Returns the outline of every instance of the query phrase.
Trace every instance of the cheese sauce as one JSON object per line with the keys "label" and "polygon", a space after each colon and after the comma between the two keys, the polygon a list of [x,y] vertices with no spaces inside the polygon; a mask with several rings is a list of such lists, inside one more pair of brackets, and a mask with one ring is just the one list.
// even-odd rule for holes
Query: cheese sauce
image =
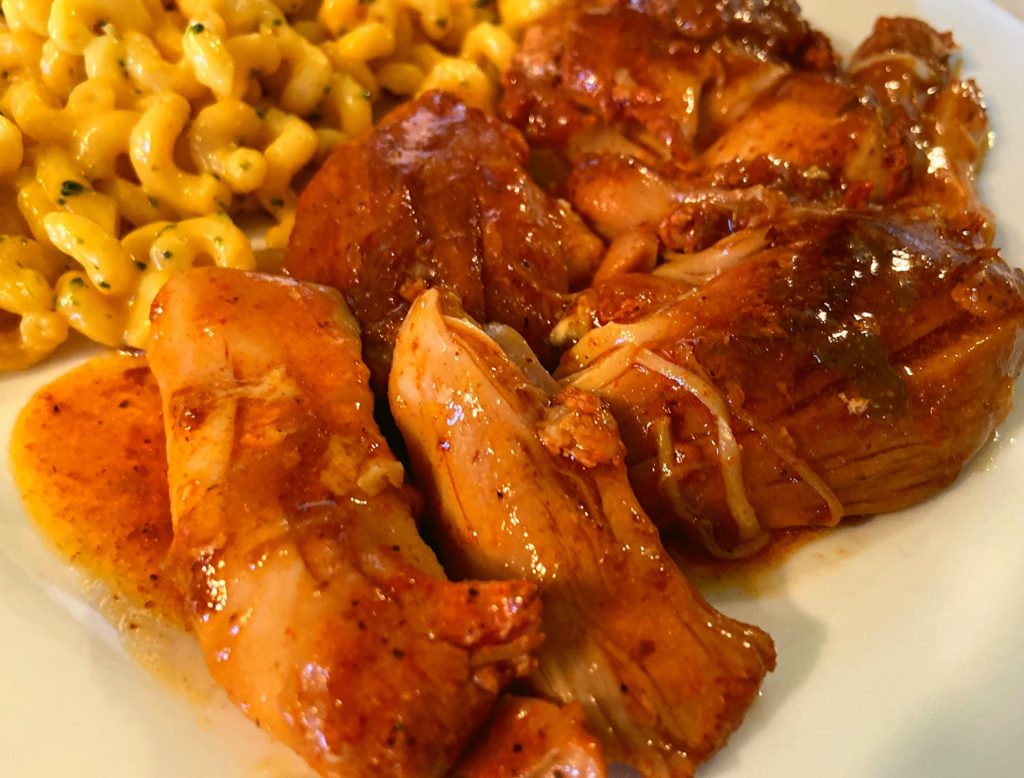
{"label": "cheese sauce", "polygon": [[15,479],[30,515],[59,552],[88,576],[99,580],[134,606],[177,624],[184,624],[182,599],[161,567],[172,537],[164,440],[159,391],[144,358],[119,353],[94,358],[38,391],[21,412],[12,436],[11,453]]}

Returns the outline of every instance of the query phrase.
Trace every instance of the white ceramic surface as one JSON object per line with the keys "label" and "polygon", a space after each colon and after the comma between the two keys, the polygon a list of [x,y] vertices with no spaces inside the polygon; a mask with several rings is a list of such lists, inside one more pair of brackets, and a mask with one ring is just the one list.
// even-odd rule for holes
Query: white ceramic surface
{"label": "white ceramic surface", "polygon": [[[716,588],[710,599],[730,614],[765,627],[776,638],[780,664],[734,740],[702,772],[716,778],[795,776],[1011,776],[1024,774],[1024,440],[1024,406],[1015,411],[953,489],[912,510],[852,526],[805,547],[752,588]],[[212,689],[189,642],[153,637],[127,644],[96,608],[97,599],[42,542],[23,512],[6,467],[0,470],[0,775],[9,778],[48,776],[103,776],[109,778],[261,777],[296,778],[307,773],[284,749],[274,746]],[[1011,263],[1024,264],[1024,197],[1018,192],[1024,160],[1024,1],[984,0],[804,0],[806,14],[847,52],[867,33],[876,15],[912,14],[955,33],[964,50],[965,71],[978,79],[988,98],[996,139],[981,186],[1000,223],[999,242]],[[32,391],[60,373],[89,349],[79,348],[40,369],[0,379],[0,440],[7,441],[14,417]],[[164,669],[154,673],[136,660],[151,655]]]}

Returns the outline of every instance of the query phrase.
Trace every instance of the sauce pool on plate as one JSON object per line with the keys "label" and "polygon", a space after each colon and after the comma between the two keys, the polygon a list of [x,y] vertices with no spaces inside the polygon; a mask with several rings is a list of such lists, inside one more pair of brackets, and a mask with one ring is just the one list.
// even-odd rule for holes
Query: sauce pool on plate
{"label": "sauce pool on plate", "polygon": [[89,577],[97,579],[134,606],[178,625],[184,624],[182,599],[161,566],[173,536],[167,487],[167,470],[159,391],[144,358],[125,354],[110,354],[90,360],[37,392],[21,412],[12,436],[11,453],[14,475],[29,514],[57,551]]}

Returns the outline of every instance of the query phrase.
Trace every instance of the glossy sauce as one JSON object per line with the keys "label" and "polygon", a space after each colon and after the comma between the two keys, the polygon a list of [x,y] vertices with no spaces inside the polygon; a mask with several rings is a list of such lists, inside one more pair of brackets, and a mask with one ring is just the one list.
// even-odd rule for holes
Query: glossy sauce
{"label": "glossy sauce", "polygon": [[[181,597],[161,568],[172,537],[159,389],[143,357],[112,353],[89,361],[37,392],[22,411],[12,437],[11,448],[15,477],[30,515],[58,552],[88,576],[98,580],[133,607],[180,626],[188,626]],[[728,563],[687,551],[676,537],[664,537],[665,543],[688,577],[701,588],[735,584],[753,595],[765,588],[766,576],[805,543],[822,534],[824,530],[797,529],[774,533],[768,546],[752,558]]]}
{"label": "glossy sauce", "polygon": [[712,596],[717,592],[736,588],[746,596],[756,597],[768,594],[777,583],[776,572],[792,554],[814,540],[835,532],[835,528],[798,527],[770,532],[767,544],[759,551],[751,556],[735,560],[719,560],[704,552],[695,550],[674,536],[663,537],[663,541],[673,558],[690,582],[708,596]]}
{"label": "glossy sauce", "polygon": [[185,622],[181,597],[161,569],[172,535],[160,398],[156,382],[143,358],[115,353],[88,361],[37,392],[23,409],[12,435],[11,452],[14,475],[29,514],[58,551],[86,575],[98,580],[132,606],[182,626]]}

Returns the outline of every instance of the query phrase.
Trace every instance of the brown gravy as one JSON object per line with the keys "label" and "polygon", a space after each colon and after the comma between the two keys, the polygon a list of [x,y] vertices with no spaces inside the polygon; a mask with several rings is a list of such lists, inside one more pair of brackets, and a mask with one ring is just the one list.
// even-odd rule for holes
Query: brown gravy
{"label": "brown gravy", "polygon": [[29,514],[58,551],[88,576],[99,580],[131,605],[177,624],[185,624],[181,597],[161,567],[172,537],[164,442],[159,391],[144,358],[120,353],[94,358],[38,391],[21,412],[10,441],[14,475]]}

